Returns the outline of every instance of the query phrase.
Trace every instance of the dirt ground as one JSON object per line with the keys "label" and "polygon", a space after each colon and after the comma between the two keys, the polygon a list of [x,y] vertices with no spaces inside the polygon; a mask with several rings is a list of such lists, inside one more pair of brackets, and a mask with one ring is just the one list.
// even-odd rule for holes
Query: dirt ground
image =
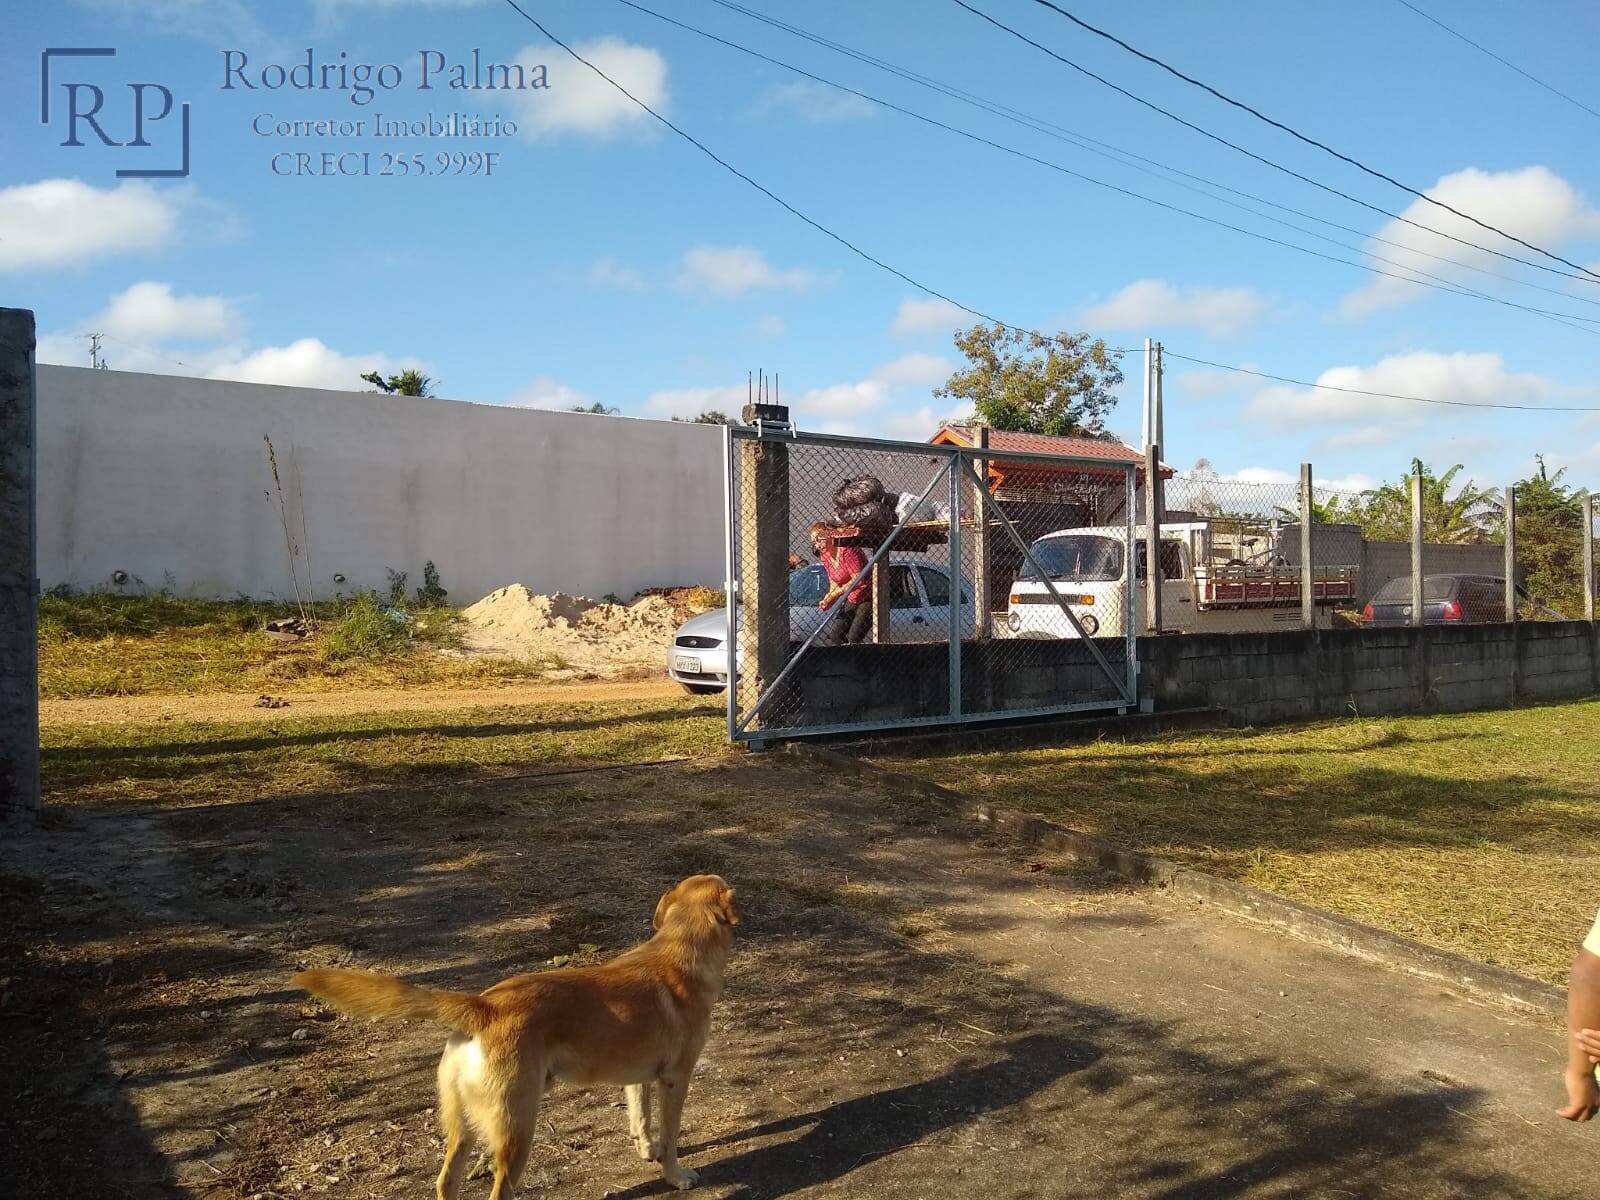
{"label": "dirt ground", "polygon": [[192,695],[117,696],[76,699],[43,699],[39,705],[42,725],[95,724],[140,724],[162,721],[252,721],[277,722],[289,717],[351,714],[361,712],[449,711],[560,701],[589,701],[650,699],[680,696],[683,689],[658,672],[647,678],[621,681],[571,681],[555,683],[509,683],[486,687],[435,689],[350,689],[336,690],[274,689],[272,697],[289,701],[286,709],[260,706],[261,693],[223,693]]}
{"label": "dirt ground", "polygon": [[[443,1034],[434,1028],[336,1020],[285,985],[294,968],[353,963],[470,989],[563,956],[602,958],[645,936],[655,897],[684,873],[717,869],[737,884],[745,916],[709,1050],[687,1100],[684,1153],[708,1197],[1278,1197],[1564,1197],[1592,1194],[1600,1133],[1555,1119],[1561,1031],[1541,1022],[1476,1006],[1428,984],[1009,849],[979,844],[948,815],[900,802],[775,755],[410,793],[399,790],[158,809],[52,809],[39,831],[0,842],[0,1079],[0,1171],[10,1194],[100,1197],[427,1197],[438,1162],[431,1073]],[[632,1156],[619,1094],[555,1089],[522,1194],[630,1198],[663,1193],[654,1169]]]}

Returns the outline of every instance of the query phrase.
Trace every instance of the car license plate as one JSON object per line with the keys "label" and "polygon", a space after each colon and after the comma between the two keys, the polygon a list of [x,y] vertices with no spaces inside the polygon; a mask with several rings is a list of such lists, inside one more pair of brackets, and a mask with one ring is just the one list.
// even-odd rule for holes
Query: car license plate
{"label": "car license plate", "polygon": [[675,667],[678,671],[689,674],[701,674],[701,660],[697,657],[678,655],[675,659]]}

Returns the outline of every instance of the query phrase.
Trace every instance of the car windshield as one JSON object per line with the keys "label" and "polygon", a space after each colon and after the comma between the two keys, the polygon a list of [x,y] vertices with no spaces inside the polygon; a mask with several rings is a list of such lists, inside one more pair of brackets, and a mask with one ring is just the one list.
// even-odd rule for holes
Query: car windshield
{"label": "car windshield", "polygon": [[[1123,575],[1123,549],[1120,542],[1108,537],[1084,534],[1053,537],[1040,540],[1031,547],[1032,555],[1052,580],[1079,581],[1118,581]],[[1040,576],[1031,563],[1024,562],[1022,579],[1038,580]]]}
{"label": "car windshield", "polygon": [[[1374,603],[1409,603],[1411,599],[1411,576],[1401,576],[1388,581],[1373,598]],[[1425,601],[1442,601],[1451,597],[1456,580],[1454,576],[1426,576],[1423,581],[1423,595]]]}

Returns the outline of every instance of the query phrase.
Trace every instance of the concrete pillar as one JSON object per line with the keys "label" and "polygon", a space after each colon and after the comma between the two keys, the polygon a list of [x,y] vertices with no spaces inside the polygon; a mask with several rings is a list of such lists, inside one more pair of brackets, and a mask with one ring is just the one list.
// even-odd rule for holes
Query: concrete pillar
{"label": "concrete pillar", "polygon": [[1514,486],[1508,486],[1505,490],[1504,508],[1505,522],[1504,567],[1504,601],[1507,622],[1515,623],[1518,619],[1518,610],[1516,580],[1516,499]]}
{"label": "concrete pillar", "polygon": [[[754,671],[749,673],[745,708],[751,707],[786,665],[792,641],[789,620],[789,580],[790,486],[789,447],[780,440],[740,440],[739,445],[741,562],[741,599],[745,625],[740,641],[747,646],[754,641]],[[755,422],[754,406],[747,406],[743,416],[747,425]]]}
{"label": "concrete pillar", "polygon": [[[987,480],[988,460],[980,457],[972,460],[971,464],[982,483],[969,483],[963,475],[963,494],[971,496],[970,512],[973,520],[970,556],[975,605],[975,636],[980,640],[988,640],[993,634],[993,612],[990,522],[988,508]],[[981,423],[976,423],[971,427],[973,446],[980,449],[987,449],[989,442],[989,427]]]}
{"label": "concrete pillar", "polygon": [[1315,575],[1313,568],[1313,535],[1312,470],[1311,464],[1302,464],[1300,478],[1300,554],[1302,559],[1300,573],[1302,626],[1307,629],[1314,629],[1316,625],[1316,614],[1314,589]]}
{"label": "concrete pillar", "polygon": [[[1164,499],[1162,494],[1161,459],[1161,446],[1153,442],[1146,450],[1145,474],[1146,502],[1145,508],[1146,526],[1145,542],[1146,552],[1146,594],[1147,624],[1150,632],[1159,633],[1162,627],[1162,601],[1160,547],[1160,527],[1164,514]],[[1134,548],[1130,547],[1130,555],[1136,555]]]}
{"label": "concrete pillar", "polygon": [[1420,627],[1424,622],[1423,577],[1424,573],[1423,539],[1424,535],[1423,477],[1420,471],[1413,475],[1410,482],[1411,506],[1412,580],[1411,594],[1412,600],[1412,625]]}
{"label": "concrete pillar", "polygon": [[1594,497],[1592,493],[1585,493],[1582,502],[1583,538],[1582,561],[1584,576],[1584,619],[1592,623],[1596,618],[1596,587],[1594,521]]}
{"label": "concrete pillar", "polygon": [[0,820],[33,817],[40,807],[37,646],[35,320],[31,310],[0,308]]}

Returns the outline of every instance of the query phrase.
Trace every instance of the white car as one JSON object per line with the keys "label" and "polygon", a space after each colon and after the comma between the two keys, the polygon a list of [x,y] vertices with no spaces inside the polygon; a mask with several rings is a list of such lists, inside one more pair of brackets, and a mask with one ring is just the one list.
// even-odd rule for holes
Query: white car
{"label": "white car", "polygon": [[[948,638],[950,581],[949,568],[935,563],[897,559],[890,564],[890,637],[896,643],[942,641]],[[723,608],[691,618],[677,629],[667,655],[667,674],[691,693],[715,693],[724,689],[728,681],[727,610]],[[790,635],[793,642],[803,642],[825,621],[818,605],[829,589],[824,568],[819,564],[796,569],[790,576]],[[963,581],[961,591],[963,637],[972,637],[975,628],[970,587]]]}

